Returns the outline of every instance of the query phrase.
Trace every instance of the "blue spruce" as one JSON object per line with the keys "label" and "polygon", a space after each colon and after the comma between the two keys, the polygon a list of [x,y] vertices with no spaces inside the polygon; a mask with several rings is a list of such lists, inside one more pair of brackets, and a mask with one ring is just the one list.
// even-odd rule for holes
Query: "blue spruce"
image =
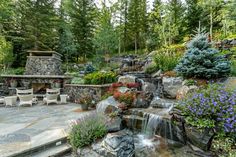
{"label": "blue spruce", "polygon": [[230,72],[230,63],[224,56],[220,55],[218,50],[211,48],[211,44],[209,43],[208,38],[206,34],[198,33],[187,45],[187,50],[185,54],[178,64],[175,69],[177,73],[183,76],[188,78],[192,77],[197,78],[206,78],[208,79],[213,78],[217,78],[227,76]]}

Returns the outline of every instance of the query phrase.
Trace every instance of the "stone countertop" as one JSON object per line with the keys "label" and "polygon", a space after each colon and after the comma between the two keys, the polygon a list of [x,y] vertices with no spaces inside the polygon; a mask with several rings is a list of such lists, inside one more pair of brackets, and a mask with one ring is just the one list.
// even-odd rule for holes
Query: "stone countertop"
{"label": "stone countertop", "polygon": [[0,75],[0,77],[7,78],[50,78],[54,79],[52,78],[59,79],[57,78],[66,79],[71,79],[72,77],[71,76],[59,75]]}

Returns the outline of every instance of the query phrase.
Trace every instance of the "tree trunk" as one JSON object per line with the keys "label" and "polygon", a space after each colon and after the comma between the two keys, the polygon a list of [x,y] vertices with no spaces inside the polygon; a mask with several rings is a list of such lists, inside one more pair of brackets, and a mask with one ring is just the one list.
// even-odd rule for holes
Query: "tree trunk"
{"label": "tree trunk", "polygon": [[135,34],[135,54],[137,54],[137,36]]}
{"label": "tree trunk", "polygon": [[210,14],[210,41],[214,40],[213,39],[213,17],[212,13],[213,15],[212,10],[212,1],[210,1],[211,5]]}

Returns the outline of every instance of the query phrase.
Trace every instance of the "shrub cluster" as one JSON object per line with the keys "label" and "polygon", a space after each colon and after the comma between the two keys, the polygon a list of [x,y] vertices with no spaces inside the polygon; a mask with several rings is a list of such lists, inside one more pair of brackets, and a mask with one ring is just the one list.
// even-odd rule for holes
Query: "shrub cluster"
{"label": "shrub cluster", "polygon": [[92,84],[97,85],[111,83],[116,82],[117,78],[117,77],[116,73],[112,72],[93,72],[95,73],[87,74],[84,78],[84,83],[87,84]]}
{"label": "shrub cluster", "polygon": [[193,126],[195,126],[201,128],[212,128],[218,132],[216,133],[231,134],[235,134],[236,130],[236,91],[230,91],[226,89],[221,85],[217,84],[212,84],[206,89],[202,89],[200,90],[196,93],[191,95],[180,103],[178,106],[186,117],[186,121]]}
{"label": "shrub cluster", "polygon": [[69,135],[69,139],[71,146],[72,144],[73,149],[81,148],[81,147],[89,145],[97,139],[102,137],[106,135],[107,131],[106,129],[105,122],[104,118],[102,116],[94,115],[93,116],[89,116],[76,122],[73,126],[71,131]]}
{"label": "shrub cluster", "polygon": [[158,69],[157,65],[155,64],[157,63],[152,63],[149,65],[144,69],[145,73],[150,74],[151,74],[157,71]]}
{"label": "shrub cluster", "polygon": [[9,74],[14,75],[23,75],[25,71],[25,68],[21,67],[17,68],[14,69],[12,68],[5,70],[7,71],[1,71],[0,69],[1,74],[4,74],[11,75]]}
{"label": "shrub cluster", "polygon": [[74,77],[71,82],[71,84],[84,84],[84,79],[83,79],[79,77]]}
{"label": "shrub cluster", "polygon": [[161,53],[159,53],[155,56],[154,60],[156,64],[157,69],[160,69],[165,72],[166,71],[170,71],[174,69],[178,63],[181,55],[177,53],[165,52]]}

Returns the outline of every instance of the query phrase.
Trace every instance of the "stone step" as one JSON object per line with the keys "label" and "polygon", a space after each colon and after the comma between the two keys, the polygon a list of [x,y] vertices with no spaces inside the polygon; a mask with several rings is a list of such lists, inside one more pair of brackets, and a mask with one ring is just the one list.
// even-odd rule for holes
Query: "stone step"
{"label": "stone step", "polygon": [[[51,149],[52,149],[52,153],[54,150],[55,154],[57,149],[58,149],[58,153],[62,152],[64,151],[66,147],[65,146],[67,143],[67,136],[63,137],[62,137],[49,142],[43,143],[39,145],[23,151],[13,154],[9,156],[6,157],[35,157],[35,154],[39,154],[45,152],[46,152]],[[64,147],[59,147],[59,146],[63,146]],[[44,157],[46,157],[45,155]]]}
{"label": "stone step", "polygon": [[63,145],[56,146],[41,152],[39,152],[36,154],[32,154],[32,157],[58,157],[69,153],[70,151],[71,153],[72,147],[68,144],[61,144]]}

